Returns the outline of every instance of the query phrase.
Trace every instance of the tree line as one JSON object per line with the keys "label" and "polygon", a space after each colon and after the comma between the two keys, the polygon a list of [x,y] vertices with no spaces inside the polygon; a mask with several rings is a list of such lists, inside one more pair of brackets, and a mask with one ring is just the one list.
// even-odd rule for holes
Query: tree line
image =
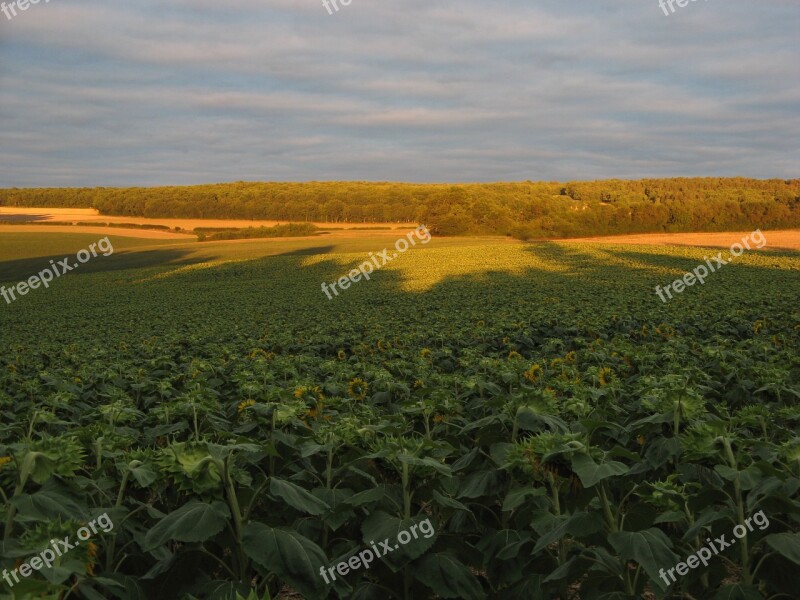
{"label": "tree line", "polygon": [[95,208],[105,215],[145,217],[243,219],[333,223],[425,223],[433,233],[444,235],[488,234],[511,235],[522,239],[632,233],[791,228],[800,226],[800,180],[761,180],[741,178],[673,178],[663,179],[582,181],[578,182],[532,182],[443,184],[376,183],[370,182],[238,183],[146,188],[49,188],[0,190],[0,206],[82,208]]}

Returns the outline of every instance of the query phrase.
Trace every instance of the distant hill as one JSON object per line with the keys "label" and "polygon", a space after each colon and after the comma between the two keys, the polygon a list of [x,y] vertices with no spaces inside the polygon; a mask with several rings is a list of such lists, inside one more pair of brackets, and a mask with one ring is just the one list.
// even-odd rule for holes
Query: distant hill
{"label": "distant hill", "polygon": [[237,183],[155,188],[92,188],[0,189],[0,206],[94,208],[107,215],[173,218],[228,218],[326,222],[393,222],[426,223],[434,233],[447,235],[480,234],[511,235],[522,239],[632,233],[791,228],[800,227],[800,180],[760,180],[740,178],[675,178],[671,179],[609,180],[586,182],[524,182],[477,184],[431,184],[344,182],[276,183]]}

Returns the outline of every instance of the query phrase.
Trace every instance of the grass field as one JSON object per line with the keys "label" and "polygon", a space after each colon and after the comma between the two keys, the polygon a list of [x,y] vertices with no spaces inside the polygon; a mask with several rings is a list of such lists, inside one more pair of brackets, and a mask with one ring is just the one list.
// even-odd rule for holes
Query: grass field
{"label": "grass field", "polygon": [[[0,299],[0,456],[14,457],[0,466],[6,556],[26,557],[55,537],[70,535],[90,517],[107,511],[116,527],[92,549],[77,548],[50,578],[32,577],[13,589],[62,598],[71,586],[85,598],[231,598],[233,593],[314,598],[495,598],[501,599],[748,598],[795,597],[800,525],[800,357],[800,253],[786,250],[751,251],[663,304],[653,289],[673,282],[720,250],[711,248],[571,242],[521,244],[498,238],[436,238],[401,255],[329,301],[320,286],[338,279],[398,238],[397,231],[313,239],[197,243],[122,237],[108,230],[114,249],[9,305]],[[1,233],[0,283],[10,286],[99,239],[95,233]],[[319,571],[429,518],[436,535],[419,538],[328,585]],[[667,570],[760,511],[769,519],[707,565],[665,583],[658,571]]]}

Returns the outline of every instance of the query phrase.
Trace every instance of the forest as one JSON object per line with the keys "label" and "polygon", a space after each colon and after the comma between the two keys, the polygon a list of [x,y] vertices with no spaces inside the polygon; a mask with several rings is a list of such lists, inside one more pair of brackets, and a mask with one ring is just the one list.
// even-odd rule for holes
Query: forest
{"label": "forest", "polygon": [[103,215],[169,218],[224,218],[332,223],[425,223],[433,233],[444,235],[509,235],[523,239],[608,234],[789,228],[800,227],[800,180],[761,180],[741,178],[676,178],[660,179],[560,182],[530,182],[439,184],[422,184],[379,182],[236,183],[146,188],[100,188],[0,189],[0,206],[83,208],[97,208]]}

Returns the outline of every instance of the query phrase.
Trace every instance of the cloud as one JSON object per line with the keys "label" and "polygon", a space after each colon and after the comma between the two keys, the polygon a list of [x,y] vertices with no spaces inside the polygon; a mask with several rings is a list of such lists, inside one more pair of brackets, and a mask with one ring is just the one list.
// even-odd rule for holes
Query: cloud
{"label": "cloud", "polygon": [[655,0],[633,3],[610,0],[542,0],[534,4],[521,0],[405,0],[401,3],[354,0],[330,16],[320,2],[305,0],[175,0],[171,3],[73,0],[36,4],[10,21],[0,17],[0,186],[117,185],[192,184],[212,181],[345,179],[429,181],[563,180],[614,177],[731,175],[797,178],[800,152],[800,48],[796,41],[800,10],[794,1],[710,0],[691,4],[666,17]]}

